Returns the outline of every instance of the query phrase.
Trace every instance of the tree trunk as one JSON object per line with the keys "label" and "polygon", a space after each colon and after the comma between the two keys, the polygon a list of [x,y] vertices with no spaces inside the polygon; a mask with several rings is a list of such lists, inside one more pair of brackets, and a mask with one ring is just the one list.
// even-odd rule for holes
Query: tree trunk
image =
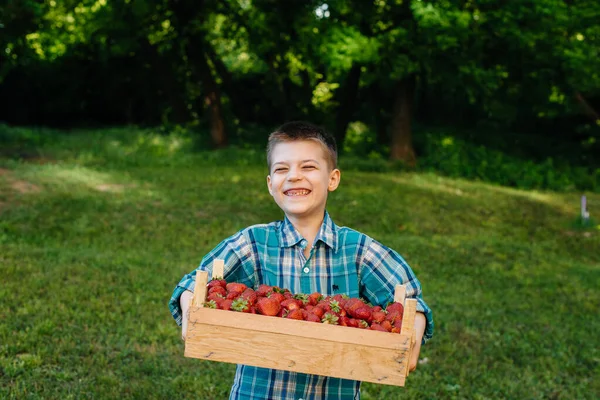
{"label": "tree trunk", "polygon": [[217,148],[221,148],[227,146],[228,142],[223,116],[220,92],[217,84],[210,70],[202,68],[205,72],[203,77],[204,95],[205,104],[208,106],[210,118],[210,132],[213,144]]}
{"label": "tree trunk", "polygon": [[340,94],[341,99],[339,109],[336,118],[335,132],[334,132],[339,152],[343,148],[343,144],[348,126],[351,121],[354,114],[357,96],[358,95],[361,71],[361,66],[355,63],[350,70]]}
{"label": "tree trunk", "polygon": [[415,87],[415,75],[410,75],[397,83],[395,94],[395,100],[393,106],[391,128],[391,150],[390,159],[397,160],[403,161],[406,165],[413,167],[416,165],[416,157],[412,143],[412,136],[411,121]]}

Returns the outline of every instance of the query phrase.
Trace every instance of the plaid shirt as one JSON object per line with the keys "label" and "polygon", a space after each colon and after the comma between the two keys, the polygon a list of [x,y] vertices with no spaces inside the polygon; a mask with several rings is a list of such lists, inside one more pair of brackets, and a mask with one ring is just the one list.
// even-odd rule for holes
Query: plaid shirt
{"label": "plaid shirt", "polygon": [[[199,269],[211,272],[213,260],[222,258],[225,262],[224,273],[227,282],[240,282],[255,288],[260,284],[274,285],[288,289],[293,293],[306,293],[319,292],[325,295],[345,294],[351,297],[363,297],[372,304],[383,306],[392,301],[396,284],[407,284],[407,297],[417,298],[417,311],[424,313],[427,321],[423,342],[429,340],[433,333],[433,322],[431,310],[422,299],[420,283],[409,266],[399,254],[364,234],[348,228],[336,226],[326,211],[324,220],[307,259],[302,252],[308,244],[287,218],[283,221],[251,226],[226,239],[202,259]],[[230,399],[360,399],[360,382],[329,377],[238,365],[230,395]],[[179,299],[184,290],[194,291],[196,270],[184,276],[176,287],[170,300],[169,307],[177,324],[181,325],[182,316]]]}

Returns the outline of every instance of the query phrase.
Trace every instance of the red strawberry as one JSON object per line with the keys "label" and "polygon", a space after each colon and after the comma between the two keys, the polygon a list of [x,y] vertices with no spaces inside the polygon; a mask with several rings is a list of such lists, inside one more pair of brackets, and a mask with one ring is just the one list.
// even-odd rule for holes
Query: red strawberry
{"label": "red strawberry", "polygon": [[285,298],[282,293],[277,292],[273,292],[268,298],[276,300],[279,303],[283,302],[285,299]]}
{"label": "red strawberry", "polygon": [[347,301],[346,302],[346,307],[345,307],[348,314],[352,317],[362,319],[356,314],[356,310],[367,306],[366,305],[362,300],[356,298],[352,298]]}
{"label": "red strawberry", "polygon": [[256,309],[259,314],[270,316],[276,316],[280,312],[281,308],[280,302],[273,298],[269,297],[264,297],[259,299],[256,305]]}
{"label": "red strawberry", "polygon": [[228,299],[233,300],[240,296],[241,294],[240,292],[232,291],[228,293],[226,297]]}
{"label": "red strawberry", "polygon": [[231,282],[226,285],[226,288],[228,293],[235,292],[241,293],[245,291],[247,288],[247,286],[245,284],[241,283]]}
{"label": "red strawberry", "polygon": [[307,311],[309,311],[313,310],[314,306],[309,304],[305,305],[304,309]]}
{"label": "red strawberry", "polygon": [[403,310],[404,308],[402,304],[398,302],[394,302],[387,305],[386,310],[389,313],[397,312],[401,314],[403,314]]}
{"label": "red strawberry", "polygon": [[402,314],[396,311],[394,311],[392,312],[387,314],[386,319],[386,320],[391,322],[392,324],[397,320],[402,320]]}
{"label": "red strawberry", "polygon": [[325,311],[322,307],[318,306],[316,306],[312,308],[311,312],[317,316],[317,317],[322,318],[325,313]]}
{"label": "red strawberry", "polygon": [[348,326],[351,327],[358,328],[359,326],[359,321],[358,319],[350,318],[348,320]]}
{"label": "red strawberry", "polygon": [[212,286],[208,291],[209,294],[216,293],[217,293],[223,296],[224,298],[227,294],[227,292],[225,288],[221,286]]}
{"label": "red strawberry", "polygon": [[252,306],[256,303],[258,297],[254,290],[250,288],[248,288],[239,296],[242,298],[246,300],[247,300],[249,305]]}
{"label": "red strawberry", "polygon": [[378,306],[374,306],[372,309],[373,312],[377,312],[382,311],[382,307]]}
{"label": "red strawberry", "polygon": [[380,324],[380,325],[388,332],[392,330],[392,325],[389,321],[385,320]]}
{"label": "red strawberry", "polygon": [[306,321],[315,322],[321,322],[321,318],[320,318],[316,315],[314,313],[308,312],[306,317]]}
{"label": "red strawberry", "polygon": [[207,297],[207,299],[208,301],[213,300],[217,302],[220,301],[222,301],[225,297],[217,293],[210,293]]}
{"label": "red strawberry", "polygon": [[301,304],[299,300],[293,299],[289,298],[291,299],[287,299],[281,302],[281,306],[290,311],[292,310],[299,309],[301,308]]}
{"label": "red strawberry", "polygon": [[220,308],[224,310],[231,310],[231,306],[233,302],[234,301],[230,299],[226,299],[221,302]]}
{"label": "red strawberry", "polygon": [[401,333],[401,328],[395,327],[394,326],[391,330],[392,333]]}
{"label": "red strawberry", "polygon": [[386,314],[382,311],[373,311],[372,314],[372,321],[380,324],[385,320],[386,316]]}
{"label": "red strawberry", "polygon": [[402,320],[401,318],[397,318],[393,323],[392,325],[396,328],[401,329],[402,325]]}
{"label": "red strawberry", "polygon": [[365,321],[370,321],[372,316],[371,310],[368,306],[364,306],[364,307],[359,308],[354,311],[354,317],[360,319],[367,320]]}
{"label": "red strawberry", "polygon": [[380,325],[375,323],[371,325],[370,329],[373,330],[385,332],[389,332],[387,330]]}
{"label": "red strawberry", "polygon": [[363,329],[368,329],[369,327],[369,323],[363,320],[358,320],[358,328]]}
{"label": "red strawberry", "polygon": [[260,284],[256,291],[257,296],[266,297],[273,290],[273,286],[268,285],[264,284]]}
{"label": "red strawberry", "polygon": [[300,320],[304,320],[304,317],[301,309],[294,309],[287,314],[286,318]]}
{"label": "red strawberry", "polygon": [[319,293],[317,292],[313,292],[315,293],[310,294],[308,298],[309,304],[313,306],[317,305],[323,298],[323,296]]}
{"label": "red strawberry", "polygon": [[338,322],[340,326],[349,326],[349,318],[345,316],[340,316]]}
{"label": "red strawberry", "polygon": [[226,280],[224,279],[215,279],[213,278],[212,280],[208,282],[207,287],[210,288],[218,286],[225,288],[227,284]]}

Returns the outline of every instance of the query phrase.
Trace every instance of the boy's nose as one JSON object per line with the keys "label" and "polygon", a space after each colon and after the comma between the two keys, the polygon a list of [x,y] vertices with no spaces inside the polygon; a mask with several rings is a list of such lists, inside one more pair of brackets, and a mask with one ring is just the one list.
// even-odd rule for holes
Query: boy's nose
{"label": "boy's nose", "polygon": [[287,178],[288,180],[293,181],[300,180],[302,177],[301,171],[298,169],[294,168],[290,168]]}

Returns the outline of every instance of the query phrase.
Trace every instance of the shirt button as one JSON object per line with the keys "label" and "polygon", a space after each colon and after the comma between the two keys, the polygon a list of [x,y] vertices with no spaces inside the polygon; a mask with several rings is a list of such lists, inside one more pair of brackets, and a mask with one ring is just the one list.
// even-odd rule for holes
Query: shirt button
{"label": "shirt button", "polygon": [[310,269],[307,267],[306,266],[303,270],[304,273],[309,273]]}

